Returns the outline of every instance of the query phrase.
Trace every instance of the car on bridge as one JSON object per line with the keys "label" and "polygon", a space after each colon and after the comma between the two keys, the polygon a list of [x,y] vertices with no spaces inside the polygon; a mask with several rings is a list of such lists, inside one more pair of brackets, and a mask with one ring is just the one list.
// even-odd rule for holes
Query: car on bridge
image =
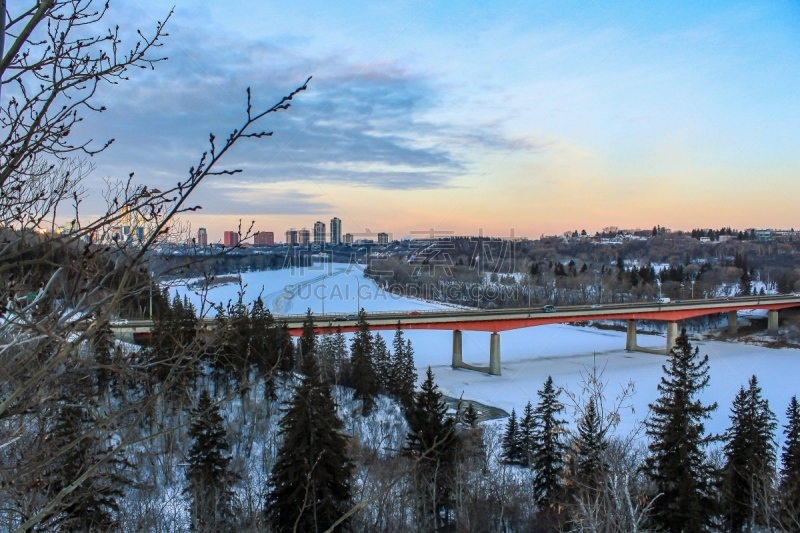
{"label": "car on bridge", "polygon": [[554,313],[556,310],[554,306],[552,305],[546,305],[542,307],[543,312],[548,313]]}

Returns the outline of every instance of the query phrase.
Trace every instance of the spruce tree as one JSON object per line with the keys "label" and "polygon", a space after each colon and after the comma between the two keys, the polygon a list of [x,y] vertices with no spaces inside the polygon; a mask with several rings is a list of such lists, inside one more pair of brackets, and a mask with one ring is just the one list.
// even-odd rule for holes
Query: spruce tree
{"label": "spruce tree", "polygon": [[603,474],[608,469],[603,457],[608,445],[606,433],[607,429],[603,424],[597,405],[598,398],[590,397],[584,407],[583,412],[577,423],[577,434],[573,441],[575,469],[573,473],[573,482],[578,489],[586,488],[595,489],[600,485]]}
{"label": "spruce tree", "polygon": [[434,376],[429,366],[424,380],[412,406],[406,413],[409,429],[405,452],[417,461],[415,469],[415,481],[418,488],[420,530],[435,530],[448,526],[450,522],[450,512],[453,506],[453,479],[457,442],[455,436],[455,422],[453,418],[446,415],[448,409],[434,380]]}
{"label": "spruce tree", "polygon": [[777,424],[767,400],[763,398],[755,376],[751,376],[747,390],[742,387],[734,400],[731,415],[731,427],[726,431],[724,448],[725,456],[725,464],[723,468],[724,490],[724,516],[730,532],[741,532],[746,525],[749,531],[756,526],[763,526],[767,524],[770,509],[769,500],[775,479],[775,462],[776,446],[774,440],[774,434]]}
{"label": "spruce tree", "polygon": [[390,391],[390,378],[392,374],[391,361],[391,355],[381,334],[375,334],[372,349],[372,357],[376,374],[376,378],[379,392],[388,394]]}
{"label": "spruce tree", "polygon": [[522,464],[522,460],[523,452],[520,440],[520,430],[515,411],[512,407],[512,411],[508,419],[502,441],[502,449],[501,458],[504,463],[512,465],[518,465]]}
{"label": "spruce tree", "polygon": [[715,473],[706,456],[705,449],[714,438],[705,434],[704,420],[710,418],[710,413],[716,409],[716,403],[706,406],[696,397],[708,384],[708,356],[698,357],[698,349],[693,349],[684,328],[670,353],[668,363],[662,367],[665,373],[658,386],[659,396],[654,404],[650,405],[652,416],[646,423],[646,430],[650,439],[648,456],[644,464],[659,496],[653,501],[653,513],[655,522],[667,531],[681,531],[687,533],[701,532],[707,529],[716,510],[713,486]]}
{"label": "spruce tree", "polygon": [[463,422],[470,428],[474,428],[477,427],[478,419],[478,414],[474,407],[472,402],[470,402],[465,409],[462,418]]}
{"label": "spruce tree", "polygon": [[552,377],[549,375],[542,390],[538,391],[539,401],[534,412],[536,429],[532,453],[534,474],[533,489],[540,507],[548,507],[556,501],[562,490],[561,482],[565,466],[564,455],[566,448],[562,438],[566,432],[565,421],[559,417],[564,411],[564,407],[558,399],[560,392],[554,388]]}
{"label": "spruce tree", "polygon": [[[344,425],[337,415],[336,408],[328,383],[322,381],[316,359],[307,354],[302,361],[301,370],[303,377],[280,423],[282,441],[273,470],[270,476],[266,508],[267,517],[274,530],[280,533],[293,531],[322,532],[329,528],[347,512],[351,496],[350,479],[353,466],[346,454],[347,438],[342,432]],[[347,521],[338,526],[337,531],[347,530]]]}
{"label": "spruce tree", "polygon": [[225,455],[229,448],[227,436],[219,410],[207,390],[202,390],[196,409],[191,410],[192,422],[187,435],[193,440],[188,455],[186,476],[188,484],[184,492],[190,497],[190,507],[191,527],[193,531],[205,532],[236,531],[232,486],[236,480],[236,476],[229,470],[230,456]]}
{"label": "spruce tree", "polygon": [[[51,445],[59,449],[65,447],[63,453],[39,482],[44,484],[48,497],[53,497],[69,486],[85,473],[86,469],[95,465],[109,454],[113,453],[95,427],[96,423],[92,410],[93,400],[79,393],[67,399],[59,406],[50,438]],[[118,456],[112,456],[110,460],[94,472],[71,494],[67,494],[55,517],[59,531],[108,531],[119,527],[117,514],[119,510],[117,500],[123,497],[123,489],[129,482],[126,471],[130,465]],[[76,435],[83,436],[76,441]]]}
{"label": "spruce tree", "polygon": [[94,361],[96,370],[96,375],[97,395],[102,398],[107,394],[110,385],[115,377],[112,368],[112,355],[115,350],[115,339],[109,322],[105,320],[98,328],[94,336],[91,340],[90,347]]}
{"label": "spruce tree", "polygon": [[341,376],[349,359],[349,350],[348,350],[346,338],[340,327],[337,327],[337,329],[333,339],[332,346],[335,369],[335,383],[339,384]]}
{"label": "spruce tree", "polygon": [[306,316],[303,322],[302,333],[300,339],[300,343],[301,353],[303,357],[307,354],[315,354],[316,342],[316,334],[314,328],[314,320],[312,312],[309,307],[307,310]]}
{"label": "spruce tree", "polygon": [[366,312],[362,309],[359,313],[358,325],[359,329],[352,339],[351,353],[353,386],[355,390],[354,398],[362,400],[362,413],[365,417],[371,412],[374,406],[378,385],[374,364],[372,359],[373,343],[373,338],[366,320]]}
{"label": "spruce tree", "polygon": [[524,466],[531,466],[535,439],[536,425],[533,407],[529,400],[524,409],[519,425],[519,436],[521,452],[521,464]]}
{"label": "spruce tree", "polygon": [[782,450],[779,490],[781,502],[781,522],[786,527],[800,528],[800,403],[794,395],[787,409],[787,423],[784,429],[785,440]]}

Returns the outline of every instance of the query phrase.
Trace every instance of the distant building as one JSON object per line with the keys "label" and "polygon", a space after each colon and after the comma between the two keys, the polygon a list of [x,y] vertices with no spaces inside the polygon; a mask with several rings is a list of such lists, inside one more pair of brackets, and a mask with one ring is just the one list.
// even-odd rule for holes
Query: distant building
{"label": "distant building", "polygon": [[755,236],[757,241],[767,241],[772,240],[773,233],[773,229],[755,229]]}
{"label": "distant building", "polygon": [[258,232],[254,237],[254,246],[272,246],[275,244],[274,239],[274,232],[265,232]]}
{"label": "distant building", "polygon": [[381,245],[388,245],[389,241],[389,237],[388,233],[380,232],[379,232],[377,236],[378,244]]}
{"label": "distant building", "polygon": [[719,235],[718,241],[721,243],[724,242],[726,242],[730,240],[736,239],[736,237],[731,235]]}
{"label": "distant building", "polygon": [[347,232],[344,236],[343,240],[344,244],[348,245],[352,245],[354,242],[354,238],[352,234]]}
{"label": "distant building", "polygon": [[342,231],[341,220],[337,217],[331,218],[330,227],[330,242],[332,246],[337,246],[342,244]]}
{"label": "distant building", "polygon": [[237,231],[225,231],[224,236],[223,243],[225,247],[236,247],[239,243],[239,235]]}
{"label": "distant building", "polygon": [[298,244],[301,246],[308,246],[310,242],[310,231],[304,228],[297,231],[298,235]]}
{"label": "distant building", "polygon": [[208,237],[206,228],[199,228],[197,235],[197,240],[196,242],[198,246],[205,247],[208,245]]}
{"label": "distant building", "polygon": [[298,240],[298,231],[293,228],[285,231],[285,242],[287,246],[297,246],[299,241]]}
{"label": "distant building", "polygon": [[322,246],[326,243],[326,226],[324,222],[318,221],[314,223],[313,230],[314,233],[313,238],[313,242],[315,245]]}

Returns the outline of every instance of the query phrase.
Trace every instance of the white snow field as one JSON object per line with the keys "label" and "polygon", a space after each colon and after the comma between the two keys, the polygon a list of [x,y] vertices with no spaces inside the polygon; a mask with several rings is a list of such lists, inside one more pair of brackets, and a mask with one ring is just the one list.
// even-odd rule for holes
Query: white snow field
{"label": "white snow field", "polygon": [[[440,387],[447,395],[476,401],[520,413],[528,400],[536,404],[537,394],[548,375],[552,375],[555,385],[580,393],[582,378],[594,363],[603,373],[603,381],[607,383],[606,396],[610,401],[630,381],[635,383],[635,393],[627,410],[623,411],[618,433],[625,436],[647,416],[649,404],[655,400],[666,356],[625,352],[625,332],[564,325],[552,325],[500,332],[502,376],[492,376],[471,370],[451,368],[452,336],[451,331],[408,331],[404,334],[412,341],[419,375],[423,376],[430,365]],[[354,265],[324,264],[313,268],[243,273],[241,278],[246,286],[245,303],[251,303],[259,294],[274,314],[303,314],[309,308],[317,315],[321,314],[324,300],[325,313],[355,313],[359,305],[367,311],[442,309],[444,305],[392,295],[381,290]],[[776,349],[731,342],[693,341],[703,355],[709,355],[710,381],[702,396],[704,403],[718,402],[719,406],[706,428],[713,433],[721,433],[728,427],[731,402],[738,391],[754,373],[779,422],[778,442],[782,443],[786,408],[792,395],[800,395],[800,349]],[[488,367],[490,333],[464,331],[463,336],[463,359],[465,363]],[[208,293],[208,301],[226,303],[237,298],[238,285],[232,284],[213,288]],[[664,347],[664,336],[639,334],[638,345],[645,347]],[[185,286],[175,286],[178,293],[189,297],[199,307],[201,297]],[[381,332],[390,346],[394,332]]]}

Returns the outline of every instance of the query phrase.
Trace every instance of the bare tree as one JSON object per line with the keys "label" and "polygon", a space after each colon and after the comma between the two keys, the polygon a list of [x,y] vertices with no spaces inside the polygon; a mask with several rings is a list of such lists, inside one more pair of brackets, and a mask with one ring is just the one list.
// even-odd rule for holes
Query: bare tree
{"label": "bare tree", "polygon": [[[173,239],[180,228],[179,215],[200,208],[191,204],[191,195],[207,177],[241,172],[220,166],[229,149],[243,140],[271,136],[256,125],[271,114],[288,109],[294,96],[306,89],[308,80],[271,106],[255,108],[248,88],[243,121],[222,140],[210,135],[208,148],[175,186],[163,190],[135,181],[133,172],[126,180],[111,183],[104,195],[108,206],[100,216],[82,217],[80,207],[87,193],[81,182],[92,167],[80,158],[106,149],[114,140],[80,139],[80,124],[85,114],[105,110],[93,101],[99,86],[124,82],[133,70],[153,68],[166,58],[159,54],[169,14],[150,31],[138,31],[136,42],[124,49],[118,26],[103,30],[109,4],[88,0],[32,0],[1,5],[0,58],[0,245],[0,510],[0,521],[21,532],[43,527],[67,513],[90,482],[107,476],[130,447],[174,432],[182,423],[169,424],[153,415],[163,406],[163,396],[175,385],[183,382],[181,375],[201,350],[196,340],[163,361],[126,352],[102,361],[88,347],[120,307],[145,300],[154,283],[147,268],[147,253],[159,244]],[[78,402],[92,423],[82,424],[72,437],[55,444],[48,436],[53,428],[52,414]],[[97,442],[92,459],[59,483],[53,483],[53,468],[89,442]],[[73,395],[97,396],[98,372],[121,385],[114,401],[82,402]],[[142,228],[138,239],[127,239],[124,226]],[[72,221],[59,228],[56,222],[63,217]],[[156,380],[154,368],[166,369]]]}

